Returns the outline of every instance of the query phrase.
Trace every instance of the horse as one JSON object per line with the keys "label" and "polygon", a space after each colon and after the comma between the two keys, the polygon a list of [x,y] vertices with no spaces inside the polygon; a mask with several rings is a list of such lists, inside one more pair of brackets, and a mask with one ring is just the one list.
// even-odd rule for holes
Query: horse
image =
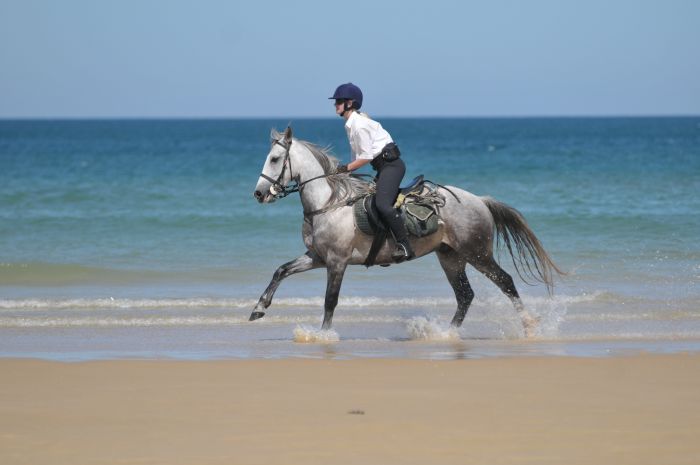
{"label": "horse", "polygon": [[[271,203],[293,192],[299,192],[304,214],[302,236],[306,250],[301,256],[278,267],[250,315],[249,322],[262,318],[282,280],[292,275],[318,268],[326,268],[327,279],[322,330],[330,330],[346,266],[363,264],[372,244],[373,237],[360,231],[355,225],[352,204],[370,191],[370,183],[348,173],[335,173],[339,161],[331,155],[329,149],[293,137],[291,126],[283,133],[271,129],[271,147],[254,191],[254,198],[261,204]],[[445,201],[441,208],[438,231],[429,236],[409,239],[418,258],[434,252],[456,297],[457,308],[450,325],[457,328],[462,325],[474,295],[466,273],[466,265],[470,265],[490,279],[511,301],[522,322],[525,337],[534,337],[538,320],[526,310],[510,275],[499,266],[494,257],[494,239],[505,244],[519,276],[526,282],[525,275],[546,285],[548,292],[552,292],[554,274],[565,274],[554,263],[520,213],[515,209],[490,197],[481,197],[452,186],[437,186]],[[394,249],[393,239],[389,238],[379,251],[374,263],[385,266],[393,264],[391,254]]]}

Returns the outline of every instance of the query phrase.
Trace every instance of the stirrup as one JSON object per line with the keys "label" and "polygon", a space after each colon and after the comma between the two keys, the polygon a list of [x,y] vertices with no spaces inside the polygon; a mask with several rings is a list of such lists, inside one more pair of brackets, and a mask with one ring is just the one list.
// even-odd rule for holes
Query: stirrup
{"label": "stirrup", "polygon": [[[403,244],[399,242],[396,243],[396,248],[392,254],[392,260],[396,263],[401,263],[411,258],[410,254],[407,247]],[[401,250],[398,249],[401,248]]]}

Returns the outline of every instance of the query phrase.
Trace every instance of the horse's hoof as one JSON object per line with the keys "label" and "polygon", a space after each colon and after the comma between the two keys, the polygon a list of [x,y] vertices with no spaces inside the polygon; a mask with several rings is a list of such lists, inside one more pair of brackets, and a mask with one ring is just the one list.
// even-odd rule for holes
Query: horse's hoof
{"label": "horse's hoof", "polygon": [[250,316],[249,321],[254,321],[261,318],[265,315],[265,312],[257,311],[253,311]]}

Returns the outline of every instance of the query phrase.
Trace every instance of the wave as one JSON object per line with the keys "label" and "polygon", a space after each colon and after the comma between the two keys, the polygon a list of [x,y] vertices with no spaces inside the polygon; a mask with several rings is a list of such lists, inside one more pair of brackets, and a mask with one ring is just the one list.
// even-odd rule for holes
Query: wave
{"label": "wave", "polygon": [[179,299],[175,298],[163,299],[136,299],[107,297],[107,298],[48,299],[16,299],[0,300],[0,310],[91,310],[114,309],[160,309],[213,308],[252,308],[257,301],[250,299],[202,298],[187,298]]}
{"label": "wave", "polygon": [[248,320],[247,318],[239,317],[204,317],[192,316],[190,317],[163,317],[141,318],[98,317],[92,318],[88,317],[36,318],[0,318],[0,328],[54,328],[77,327],[141,327],[164,326],[196,326],[240,324]]}
{"label": "wave", "polygon": [[[84,298],[72,299],[12,299],[0,300],[0,310],[9,310],[54,309],[58,310],[73,309],[175,309],[198,308],[238,308],[253,309],[258,299],[222,298],[193,298],[141,299],[115,298],[110,297],[89,299]],[[378,307],[382,308],[395,307],[404,308],[454,306],[454,299],[440,298],[394,298],[372,297],[347,297],[339,299],[339,306],[353,308],[361,308]],[[325,300],[321,297],[307,297],[274,299],[273,306],[277,308],[322,307]]]}
{"label": "wave", "polygon": [[[258,299],[230,298],[106,298],[47,299],[0,299],[0,328],[121,327],[176,327],[245,325]],[[619,305],[625,297],[603,292],[575,295],[564,295],[553,297],[524,297],[526,309],[539,321],[535,335],[544,338],[556,338],[561,336],[562,325],[567,325],[563,332],[571,332],[574,326],[581,328],[614,327],[619,330],[633,326],[656,324],[689,325],[697,326],[700,319],[696,301],[680,301],[673,308],[666,302],[642,302],[646,305]],[[457,304],[452,297],[429,297],[419,298],[370,296],[366,297],[349,296],[341,298],[334,322],[350,324],[396,324],[406,326],[411,339],[428,340],[448,340],[456,336],[440,318],[451,318]],[[504,335],[520,333],[520,319],[507,298],[495,295],[481,299],[476,299],[468,315],[468,326],[494,329]],[[265,317],[259,323],[263,325],[319,325],[322,317],[323,298],[318,297],[277,298]]]}
{"label": "wave", "polygon": [[[74,315],[57,317],[0,317],[0,328],[49,328],[72,327],[172,327],[205,326],[237,325],[250,324],[247,313],[243,315],[189,315],[179,316],[175,315],[167,316],[162,315],[146,316],[78,316]],[[304,315],[272,315],[256,321],[256,325],[270,325],[293,324],[301,325],[312,324],[320,324],[322,315],[316,313]],[[339,315],[334,318],[335,323],[396,323],[406,320],[400,316],[362,314],[358,315]]]}
{"label": "wave", "polygon": [[[102,297],[100,298],[34,299],[0,299],[0,310],[49,310],[132,309],[176,309],[199,308],[236,308],[253,309],[258,299],[234,298],[166,298],[162,299],[146,298],[124,298]],[[416,298],[410,297],[348,296],[339,298],[339,306],[349,308],[430,308],[455,307],[456,303],[453,297],[426,297]],[[552,304],[561,305],[610,300],[610,296],[605,293],[593,293],[574,296],[557,296],[553,298],[541,297],[528,297],[524,299],[526,305],[537,306]],[[286,308],[323,307],[324,297],[292,297],[273,300],[273,307]],[[511,308],[510,302],[501,295],[474,300],[473,305],[477,307],[504,307]]]}

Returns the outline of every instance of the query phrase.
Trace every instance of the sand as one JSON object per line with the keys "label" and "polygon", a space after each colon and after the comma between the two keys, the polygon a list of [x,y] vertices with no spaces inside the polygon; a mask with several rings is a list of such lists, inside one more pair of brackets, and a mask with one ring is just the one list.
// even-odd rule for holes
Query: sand
{"label": "sand", "polygon": [[569,357],[493,359],[442,361],[357,359],[353,360],[257,360],[193,362],[171,361],[117,361],[65,363],[30,360],[0,360],[0,464],[25,464],[429,464],[700,464],[700,355],[676,354],[593,359]]}

